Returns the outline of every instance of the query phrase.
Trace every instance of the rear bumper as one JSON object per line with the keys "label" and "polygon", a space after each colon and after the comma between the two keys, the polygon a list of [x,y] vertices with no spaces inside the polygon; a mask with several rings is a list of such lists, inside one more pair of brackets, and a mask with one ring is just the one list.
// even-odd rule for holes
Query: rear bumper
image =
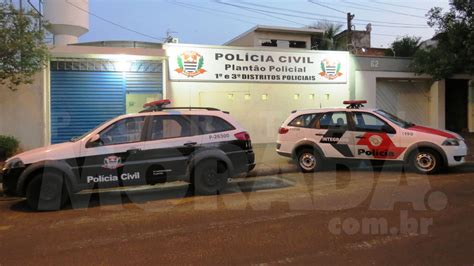
{"label": "rear bumper", "polygon": [[279,155],[285,157],[292,158],[292,154],[290,153],[284,152],[277,150],[276,150]]}
{"label": "rear bumper", "polygon": [[255,155],[253,151],[254,150],[249,150],[247,153],[248,162],[247,171],[248,172],[252,171],[255,168],[256,164],[255,159]]}

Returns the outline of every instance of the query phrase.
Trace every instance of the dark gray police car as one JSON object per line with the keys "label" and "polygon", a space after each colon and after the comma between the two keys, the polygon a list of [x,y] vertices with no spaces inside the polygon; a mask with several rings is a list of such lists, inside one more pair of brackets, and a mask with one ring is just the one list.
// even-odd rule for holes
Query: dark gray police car
{"label": "dark gray police car", "polygon": [[26,197],[28,205],[35,210],[56,210],[64,206],[71,195],[86,189],[149,185],[173,181],[188,181],[195,193],[208,195],[217,193],[225,187],[229,178],[251,171],[255,166],[255,159],[249,134],[227,113],[214,108],[166,107],[170,102],[166,100],[145,104],[146,109],[138,114],[123,115],[108,121],[82,136],[68,142],[49,146],[29,151],[15,156],[7,160],[5,166],[0,172],[3,178],[3,186],[5,195]]}

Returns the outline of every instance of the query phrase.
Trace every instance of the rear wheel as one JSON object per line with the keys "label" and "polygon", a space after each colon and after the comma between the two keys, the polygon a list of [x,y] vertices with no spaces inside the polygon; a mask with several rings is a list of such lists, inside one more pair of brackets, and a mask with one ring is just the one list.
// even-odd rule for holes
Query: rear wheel
{"label": "rear wheel", "polygon": [[301,171],[305,173],[313,172],[318,171],[322,169],[323,158],[319,154],[319,153],[312,149],[302,149],[298,154],[298,165]]}
{"label": "rear wheel", "polygon": [[193,184],[196,194],[209,195],[214,195],[221,191],[226,185],[229,177],[229,172],[227,167],[224,163],[214,160],[204,160],[197,165],[194,172]]}
{"label": "rear wheel", "polygon": [[438,152],[430,149],[421,149],[412,153],[410,160],[410,164],[412,168],[417,172],[423,174],[434,174],[439,172],[442,168],[442,162],[441,157]]}
{"label": "rear wheel", "polygon": [[34,210],[43,211],[49,211],[58,210],[62,208],[66,203],[68,198],[67,195],[67,189],[64,183],[64,180],[61,174],[55,173],[45,173],[34,176],[27,186],[26,193],[27,202],[30,208]]}

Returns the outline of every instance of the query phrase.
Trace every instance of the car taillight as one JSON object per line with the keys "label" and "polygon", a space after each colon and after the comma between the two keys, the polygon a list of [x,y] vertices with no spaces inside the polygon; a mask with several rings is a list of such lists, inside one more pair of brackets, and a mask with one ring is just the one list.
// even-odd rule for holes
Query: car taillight
{"label": "car taillight", "polygon": [[246,141],[250,140],[250,135],[246,132],[239,132],[241,133],[237,133],[234,135],[238,140],[242,140]]}
{"label": "car taillight", "polygon": [[289,132],[289,129],[284,127],[283,127],[279,128],[279,129],[278,133],[281,134],[285,134]]}

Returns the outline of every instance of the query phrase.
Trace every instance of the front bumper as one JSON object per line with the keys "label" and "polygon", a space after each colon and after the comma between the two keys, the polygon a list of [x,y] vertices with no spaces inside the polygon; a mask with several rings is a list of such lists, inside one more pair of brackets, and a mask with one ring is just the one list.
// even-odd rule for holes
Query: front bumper
{"label": "front bumper", "polygon": [[457,166],[461,165],[465,163],[465,159],[468,154],[468,148],[465,142],[463,141],[462,141],[459,146],[445,146],[445,151],[447,158],[447,165],[450,167]]}
{"label": "front bumper", "polygon": [[13,196],[17,195],[17,185],[19,177],[23,171],[25,169],[23,168],[17,168],[15,169],[9,169],[0,171],[0,174],[2,182],[3,189],[3,193],[8,196]]}

